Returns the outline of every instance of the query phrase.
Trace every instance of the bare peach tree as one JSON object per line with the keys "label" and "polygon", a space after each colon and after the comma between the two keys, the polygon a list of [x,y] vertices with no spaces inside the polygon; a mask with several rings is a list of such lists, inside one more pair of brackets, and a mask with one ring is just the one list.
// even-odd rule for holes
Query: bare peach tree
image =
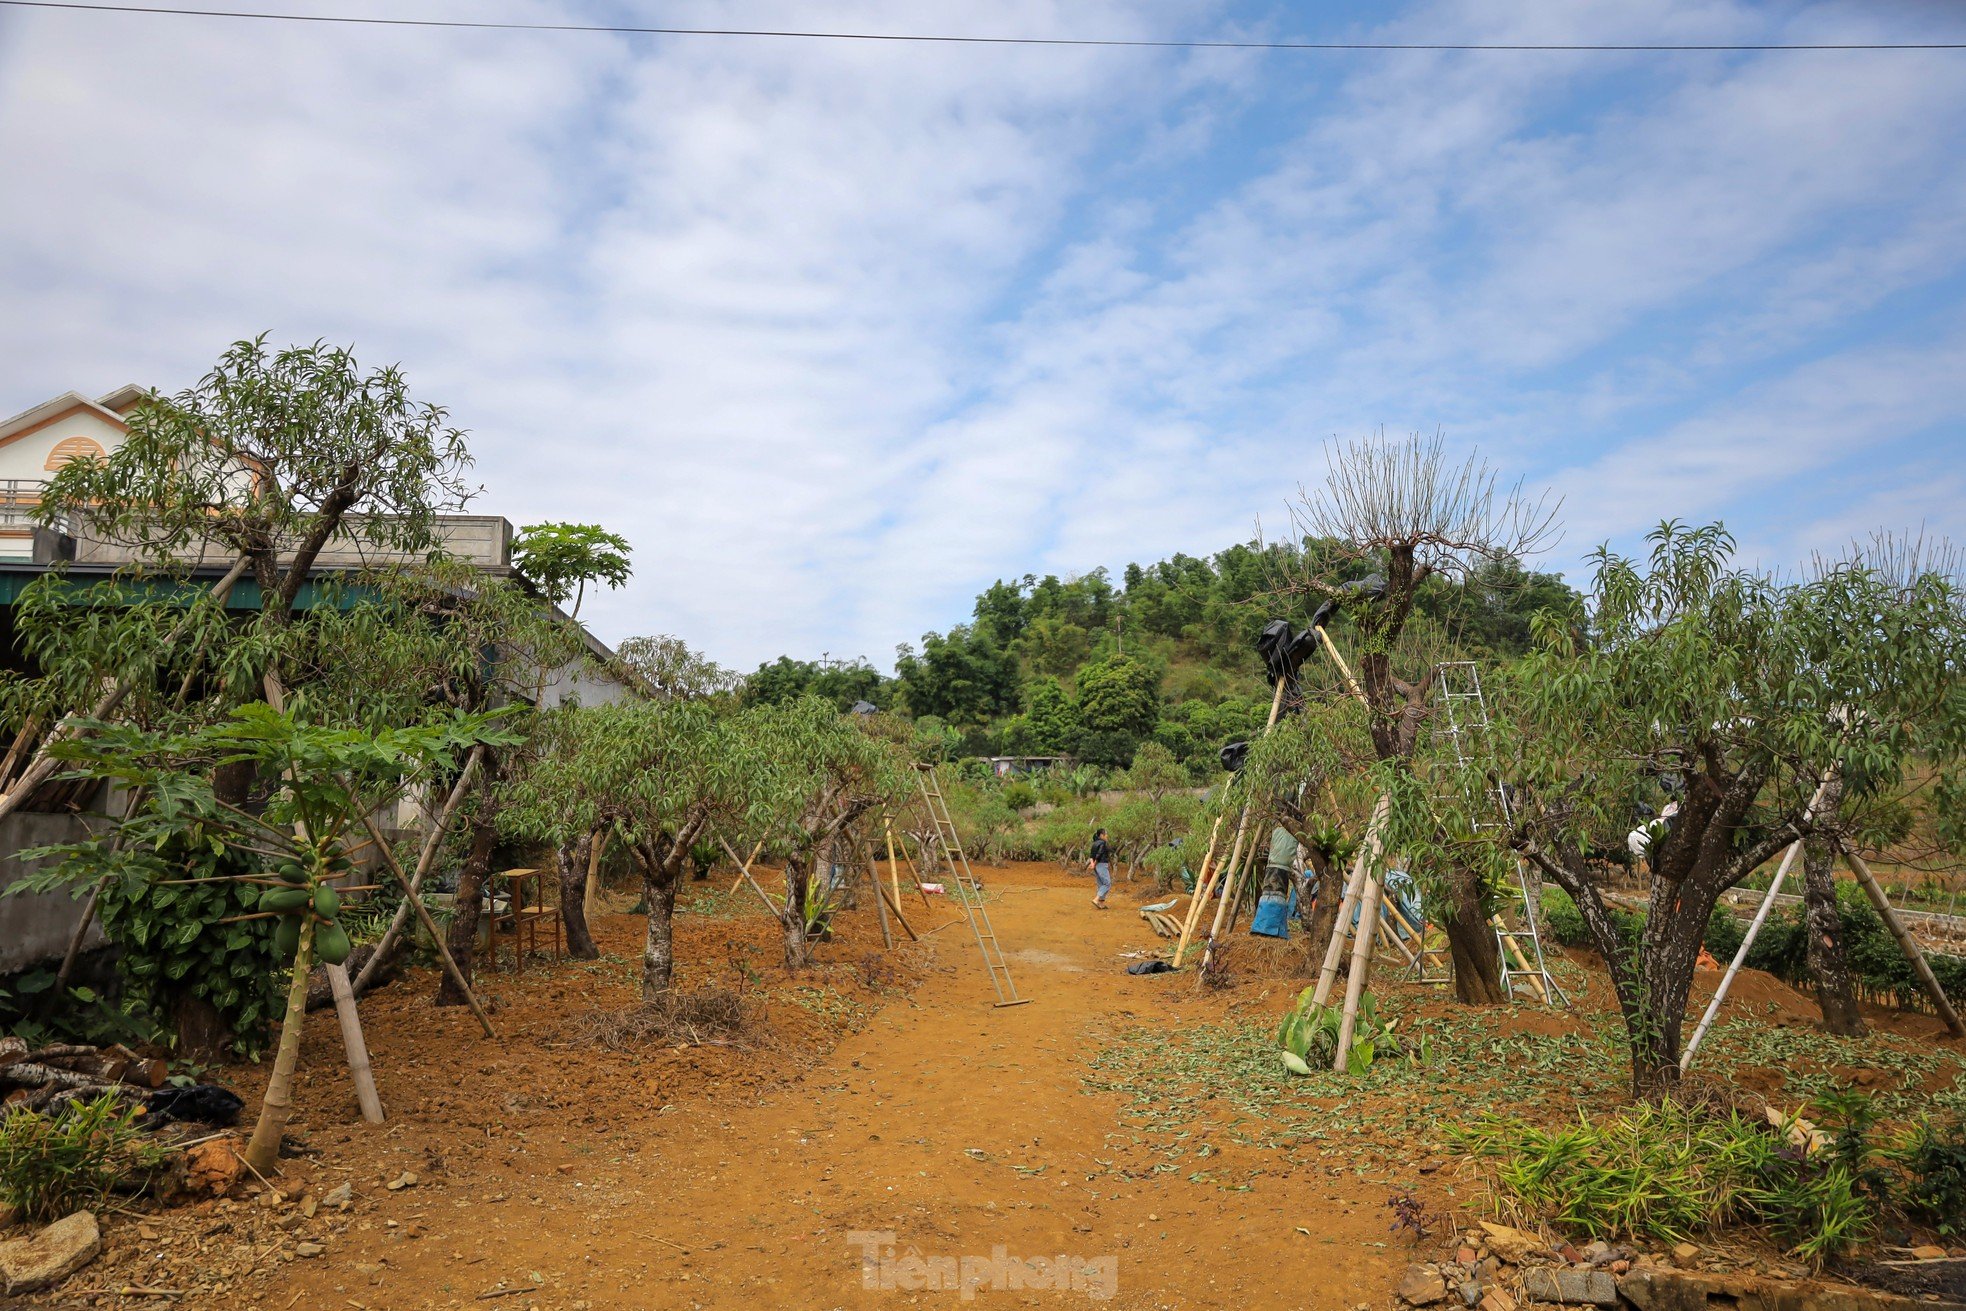
{"label": "bare peach tree", "polygon": [[[1351,619],[1349,636],[1374,755],[1387,767],[1410,773],[1423,747],[1441,660],[1408,630],[1420,589],[1437,574],[1475,586],[1483,564],[1518,560],[1547,548],[1557,538],[1556,509],[1547,494],[1527,496],[1520,483],[1499,487],[1497,474],[1477,451],[1460,460],[1450,458],[1441,435],[1391,437],[1382,432],[1366,438],[1326,444],[1327,476],[1319,487],[1301,486],[1290,508],[1293,531],[1310,549],[1291,557],[1285,589],[1322,598],[1321,619],[1341,611]],[[1416,870],[1446,933],[1454,965],[1456,997],[1468,1003],[1505,1002],[1497,940],[1489,924],[1500,892],[1489,861],[1444,860],[1437,869]],[[1437,822],[1421,807],[1406,806],[1393,822],[1400,828],[1422,830]],[[1431,842],[1429,850],[1453,851],[1451,843]]]}

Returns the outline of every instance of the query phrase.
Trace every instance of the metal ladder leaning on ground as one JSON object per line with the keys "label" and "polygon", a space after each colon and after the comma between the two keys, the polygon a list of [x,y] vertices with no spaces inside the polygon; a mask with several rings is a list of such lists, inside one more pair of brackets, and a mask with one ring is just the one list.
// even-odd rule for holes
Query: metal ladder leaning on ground
{"label": "metal ladder leaning on ground", "polygon": [[973,874],[939,785],[933,763],[916,762],[917,779],[924,808],[947,857],[951,882],[955,885],[957,902],[974,935],[997,996],[996,1007],[1023,1005],[1033,999],[1020,998],[990,921],[980,885]]}
{"label": "metal ladder leaning on ground", "polygon": [[[1485,793],[1491,818],[1473,820],[1476,831],[1512,824],[1512,805],[1507,788],[1496,784],[1491,774],[1494,753],[1490,736],[1491,720],[1475,661],[1454,661],[1441,664],[1434,698],[1442,714],[1435,733],[1446,738],[1459,785],[1471,799]],[[1504,991],[1512,1000],[1520,987],[1535,1000],[1568,1006],[1569,1001],[1548,971],[1538,929],[1537,896],[1526,863],[1519,856],[1515,860],[1517,895],[1513,909],[1524,928],[1511,928],[1504,914],[1493,919],[1499,950]],[[1426,955],[1421,954],[1421,980],[1434,981],[1425,971]]]}

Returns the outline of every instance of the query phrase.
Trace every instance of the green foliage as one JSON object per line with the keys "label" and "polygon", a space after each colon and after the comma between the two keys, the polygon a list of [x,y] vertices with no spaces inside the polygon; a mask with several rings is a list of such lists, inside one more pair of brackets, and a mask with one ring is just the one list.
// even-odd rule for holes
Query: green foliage
{"label": "green foliage", "polygon": [[625,538],[594,524],[543,523],[524,526],[512,541],[513,566],[553,604],[563,606],[572,598],[571,613],[577,615],[588,583],[603,583],[613,590],[625,585],[631,573],[631,547]]}
{"label": "green foliage", "polygon": [[1122,766],[1130,761],[1139,743],[1152,733],[1159,717],[1160,701],[1157,671],[1140,659],[1116,655],[1086,665],[1079,670],[1076,682],[1076,708],[1081,731],[1074,754],[1089,763]]}
{"label": "green foliage", "polygon": [[959,726],[976,726],[1017,709],[1017,666],[1013,657],[987,635],[958,624],[946,634],[925,633],[920,655],[905,645],[897,655],[896,665],[900,694],[910,714],[918,716],[932,715]]}
{"label": "green foliage", "polygon": [[894,707],[895,685],[863,661],[821,663],[795,660],[782,655],[775,661],[762,665],[743,681],[742,697],[747,704],[787,704],[810,694],[828,701],[841,711],[847,711],[857,702],[866,701],[885,711]]}
{"label": "green foliage", "polygon": [[[39,511],[46,523],[77,513],[110,539],[132,543],[159,564],[199,554],[213,538],[241,554],[270,554],[268,542],[306,542],[335,527],[377,547],[410,554],[436,549],[435,515],[462,506],[474,491],[461,476],[470,463],[463,432],[448,426],[444,409],[412,400],[401,372],[392,366],[363,372],[349,352],[320,343],[268,352],[263,337],[233,344],[201,382],[174,397],[151,396],[129,413],[125,441],[109,456],[72,460],[51,478]],[[304,573],[286,576],[296,586]]]}
{"label": "green foliage", "polygon": [[[1317,1004],[1313,999],[1315,987],[1308,987],[1301,992],[1291,1011],[1286,1014],[1275,1037],[1283,1068],[1295,1075],[1309,1075],[1315,1070],[1331,1070],[1336,1058],[1342,1027],[1342,1007]],[[1379,1057],[1398,1053],[1401,1049],[1394,1034],[1398,1018],[1380,1022],[1372,993],[1361,997],[1346,1061],[1346,1073],[1356,1076],[1365,1073]]]}
{"label": "green foliage", "polygon": [[134,1123],[138,1112],[112,1091],[97,1097],[73,1102],[49,1112],[15,1111],[0,1118],[0,1202],[19,1207],[27,1221],[47,1223],[82,1209],[99,1210],[122,1181],[158,1167],[165,1153]]}
{"label": "green foliage", "polygon": [[211,1004],[242,1055],[257,1055],[284,1006],[279,970],[286,962],[275,953],[270,921],[223,924],[219,921],[254,912],[260,888],[237,877],[259,872],[258,858],[234,848],[217,853],[180,835],[151,851],[137,851],[122,861],[101,842],[86,853],[70,849],[77,877],[86,878],[92,869],[107,875],[97,904],[106,937],[120,949],[119,967],[126,997],[140,1002],[155,1016],[170,1016],[176,998],[187,994]]}
{"label": "green foliage", "polygon": [[1905,1209],[1912,1217],[1935,1228],[1939,1233],[1953,1238],[1966,1233],[1966,1121],[1956,1118],[1948,1122],[1928,1120],[1919,1123],[1892,1155],[1894,1161],[1907,1177],[1902,1199]]}
{"label": "green foliage", "polygon": [[1832,1148],[1805,1155],[1781,1131],[1740,1110],[1719,1111],[1667,1101],[1638,1103],[1612,1115],[1579,1116],[1577,1124],[1549,1129],[1518,1120],[1490,1118],[1452,1133],[1459,1149],[1492,1163],[1495,1186],[1538,1217],[1580,1237],[1674,1242],[1732,1223],[1764,1223],[1796,1256],[1819,1263],[1843,1255],[1872,1234],[1878,1207],[1858,1182],[1869,1160],[1854,1162]]}

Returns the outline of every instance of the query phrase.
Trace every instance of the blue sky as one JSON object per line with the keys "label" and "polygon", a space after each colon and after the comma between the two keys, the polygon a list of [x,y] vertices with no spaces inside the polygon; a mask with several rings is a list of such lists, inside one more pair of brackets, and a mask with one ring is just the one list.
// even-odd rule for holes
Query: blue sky
{"label": "blue sky", "polygon": [[[352,342],[365,360],[394,361],[473,433],[487,513],[604,522],[635,543],[636,579],[589,604],[603,637],[671,632],[742,668],[783,651],[890,659],[894,644],[958,621],[991,579],[1204,552],[1286,525],[1290,499],[1322,477],[1328,437],[1433,430],[1563,501],[1564,539],[1541,563],[1572,575],[1597,542],[1630,546],[1659,518],[1725,519],[1750,558],[1781,569],[1878,528],[1966,532],[1966,52],[1680,54],[1171,52],[405,31],[0,10],[0,409],[10,413],[63,390],[186,385],[236,336]],[[1522,42],[1966,40],[1966,11],[1942,4],[1440,3],[1392,7],[1087,0],[942,5],[424,0],[417,15],[1036,35]],[[381,12],[351,2],[295,3],[308,12]]]}

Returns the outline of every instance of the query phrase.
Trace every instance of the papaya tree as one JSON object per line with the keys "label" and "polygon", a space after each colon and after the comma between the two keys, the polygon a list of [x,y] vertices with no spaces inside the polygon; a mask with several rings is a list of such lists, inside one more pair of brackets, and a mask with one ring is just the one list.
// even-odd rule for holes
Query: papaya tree
{"label": "papaya tree", "polygon": [[[288,712],[257,703],[237,708],[222,721],[182,731],[148,729],[127,723],[96,723],[53,749],[78,775],[114,781],[142,797],[109,841],[94,841],[32,852],[50,862],[30,883],[37,887],[112,879],[161,899],[180,886],[177,867],[156,854],[177,845],[248,858],[249,872],[207,876],[260,887],[256,911],[241,920],[267,926],[277,956],[292,960],[286,1002],[270,1074],[245,1160],[264,1175],[276,1170],[280,1138],[292,1110],[293,1081],[302,1039],[308,973],[315,960],[338,966],[350,953],[349,937],[338,921],[340,897],[330,882],[353,871],[350,854],[366,816],[397,797],[411,779],[438,768],[453,768],[471,747],[507,743],[513,735],[493,716],[442,715],[417,724],[371,732],[307,722],[303,698]],[[252,810],[228,801],[212,783],[219,769],[248,764],[258,777],[279,780],[263,808]]]}
{"label": "papaya tree", "polygon": [[[1587,630],[1543,622],[1543,646],[1518,662],[1496,689],[1510,741],[1500,771],[1518,801],[1508,843],[1572,896],[1609,971],[1630,1047],[1633,1093],[1656,1097],[1679,1081],[1682,1022],[1705,929],[1720,896],[1796,840],[1816,835],[1856,842],[1882,807],[1902,798],[1911,765],[1944,771],[1955,767],[1966,744],[1966,705],[1958,675],[1966,656],[1966,627],[1957,580],[1935,571],[1897,580],[1861,560],[1791,583],[1733,565],[1734,542],[1722,527],[1665,523],[1648,536],[1649,557],[1636,561],[1601,547],[1594,555]],[[1646,926],[1635,953],[1627,951],[1603,894],[1640,805],[1655,813],[1677,806],[1646,852]],[[1841,804],[1825,804],[1825,793],[1840,780]]]}

